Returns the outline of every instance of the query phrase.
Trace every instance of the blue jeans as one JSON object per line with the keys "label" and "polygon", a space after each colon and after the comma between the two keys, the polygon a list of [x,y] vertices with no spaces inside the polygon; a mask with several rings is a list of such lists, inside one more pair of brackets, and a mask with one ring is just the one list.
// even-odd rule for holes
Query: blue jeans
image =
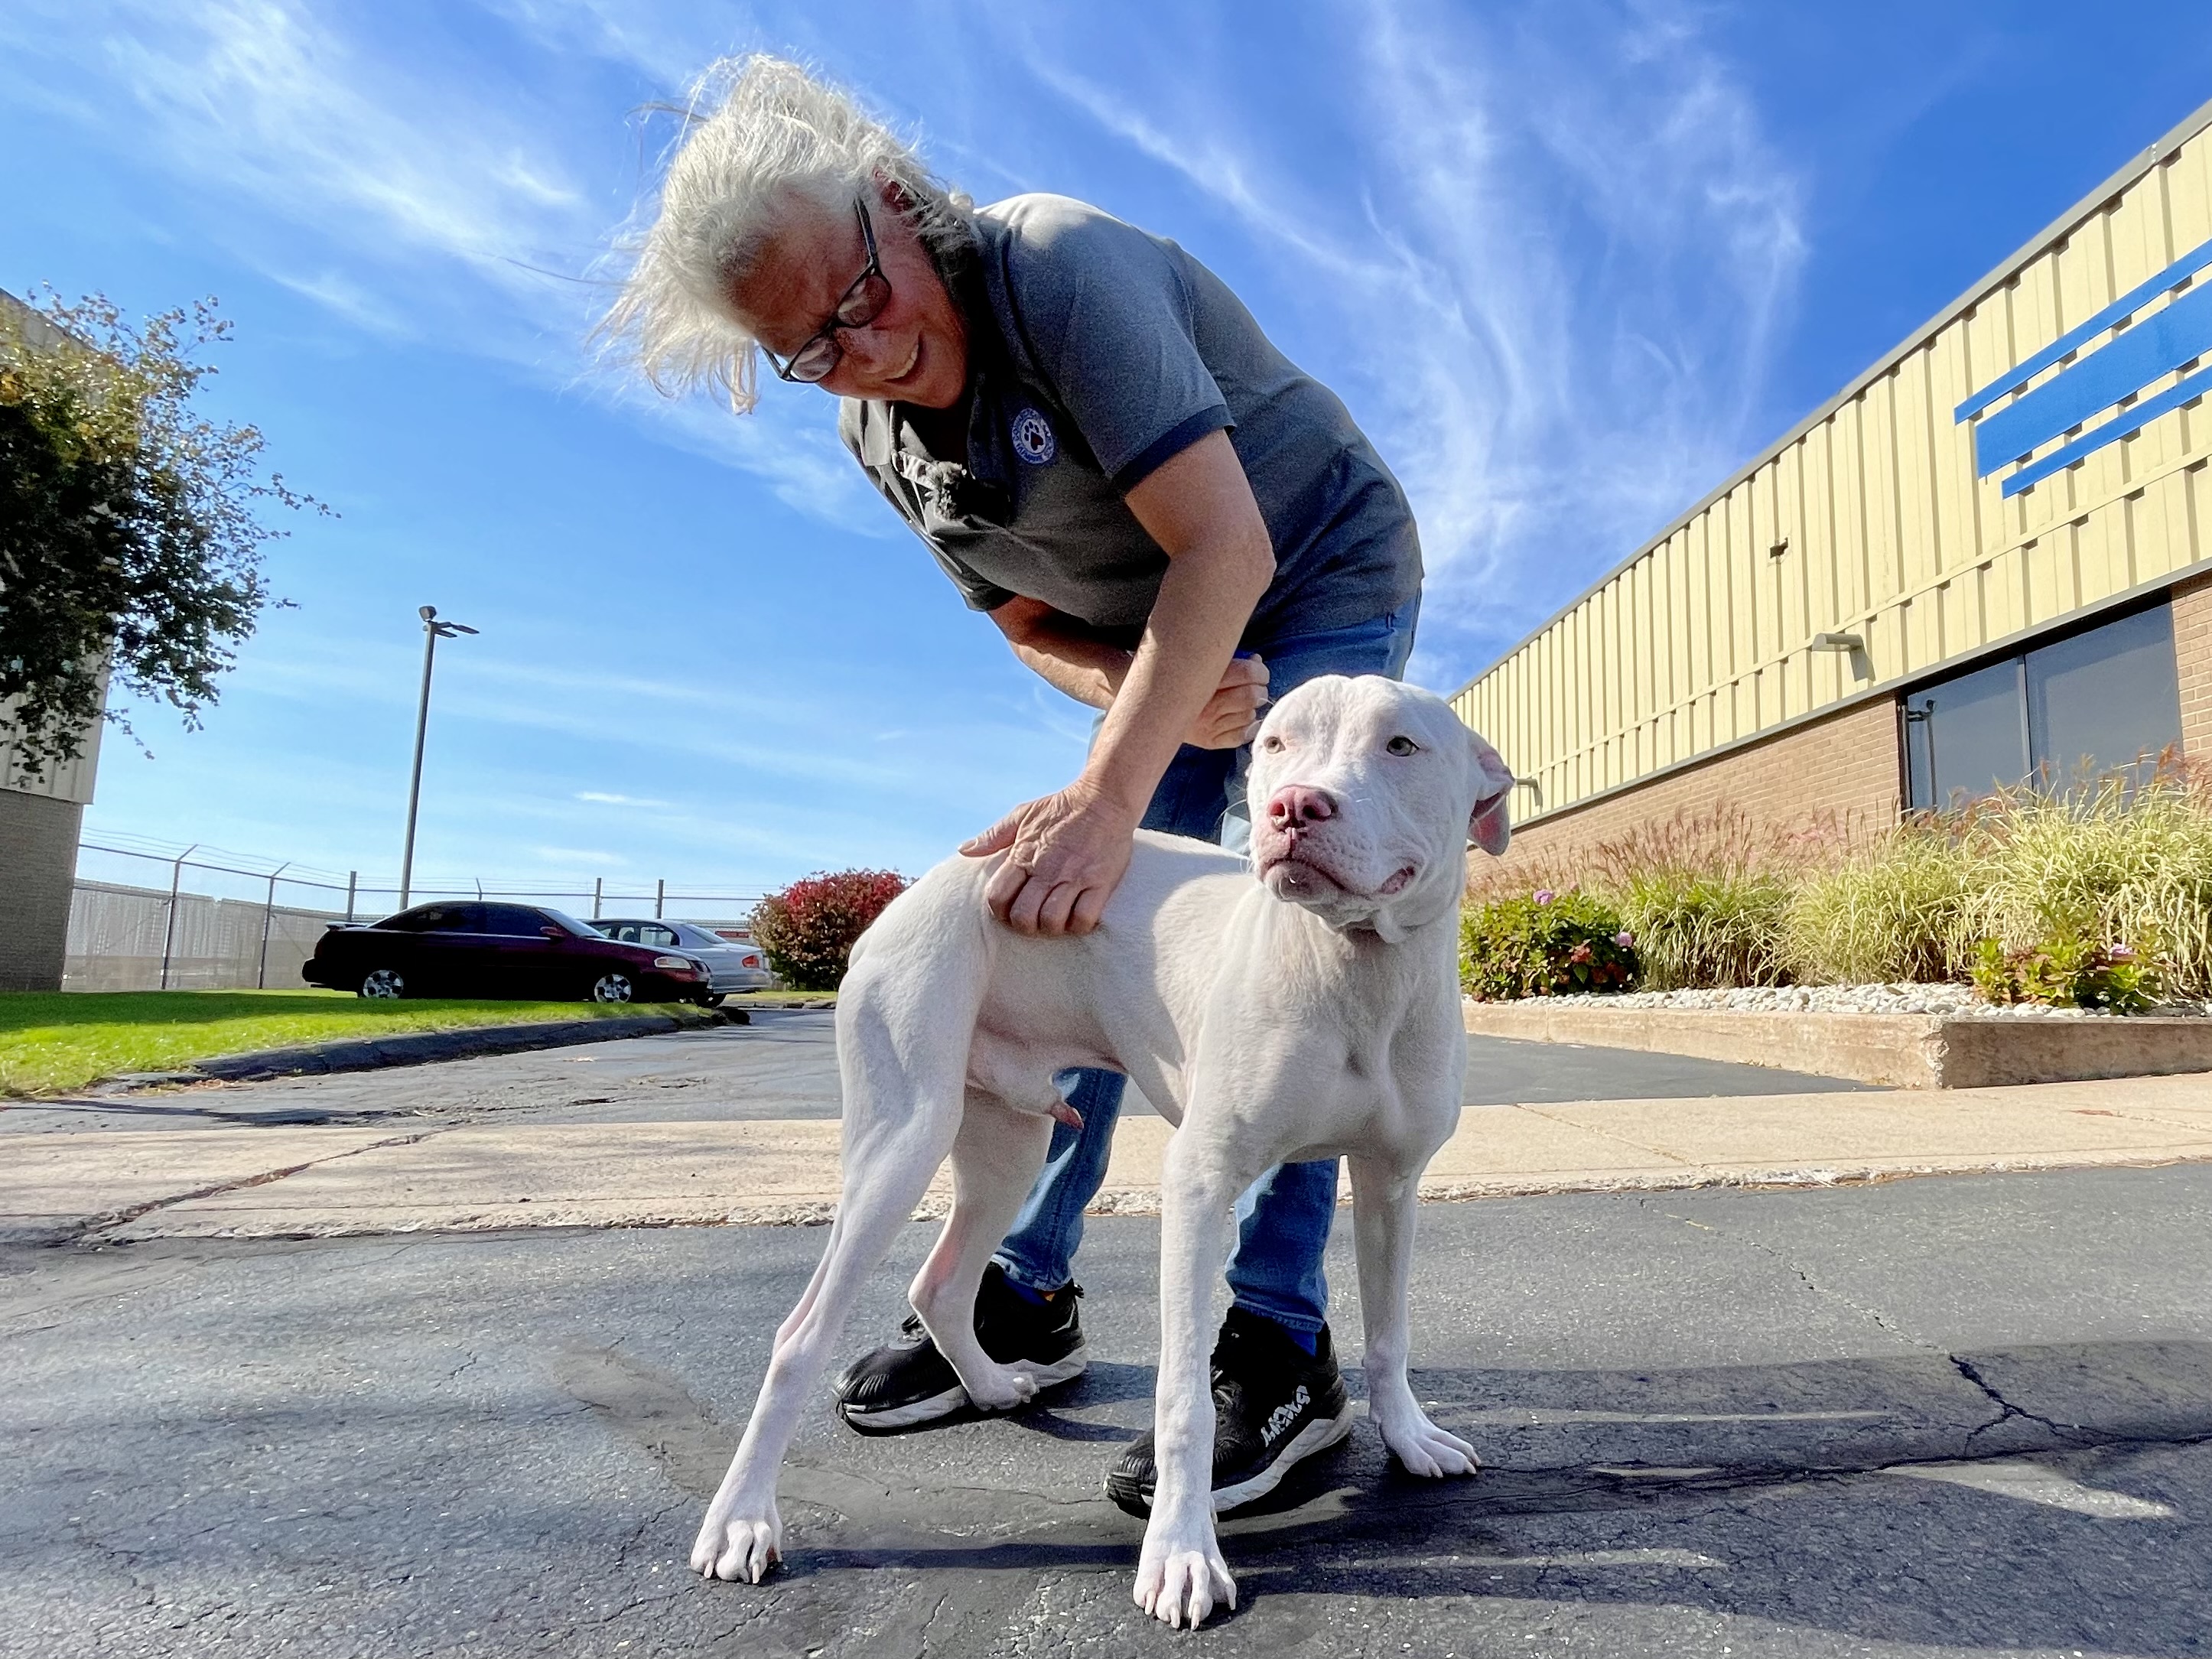
{"label": "blue jeans", "polygon": [[[1329,1159],[1280,1165],[1261,1177],[1237,1201],[1239,1239],[1226,1273],[1235,1305],[1305,1334],[1318,1332],[1325,1324],[1328,1292],[1322,1260],[1336,1206],[1338,1161]],[[1086,1207],[1103,1183],[1127,1080],[1120,1073],[1086,1068],[1063,1074],[1062,1086],[1085,1123],[1080,1132],[1056,1124],[1044,1168],[995,1258],[1012,1279],[1037,1291],[1053,1291],[1070,1282]],[[1240,852],[1249,848],[1250,820],[1243,789],[1249,750],[1205,750],[1185,745],[1170,765],[1143,820],[1145,828],[1215,842]],[[1357,626],[1279,639],[1255,647],[1268,666],[1271,698],[1327,674],[1403,676],[1418,618],[1418,599],[1399,611]]]}

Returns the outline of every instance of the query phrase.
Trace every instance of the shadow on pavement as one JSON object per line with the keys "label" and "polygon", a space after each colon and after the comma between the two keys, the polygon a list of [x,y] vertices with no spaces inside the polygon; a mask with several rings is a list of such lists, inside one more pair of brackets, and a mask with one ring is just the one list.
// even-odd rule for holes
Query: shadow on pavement
{"label": "shadow on pavement", "polygon": [[[1638,1372],[1426,1370],[1414,1387],[1439,1422],[1475,1442],[1486,1464],[1475,1480],[1433,1484],[1405,1475],[1364,1423],[1346,1448],[1297,1472],[1267,1504],[1224,1522],[1224,1548],[1241,1583],[1239,1625],[1278,1596],[1556,1596],[1696,1606],[1884,1641],[2038,1649],[2092,1642],[2095,1651],[2179,1656],[2212,1650],[2178,1604],[2204,1606],[2203,1534],[2185,1526],[2151,1454],[2212,1440],[2212,1344],[2181,1340],[2032,1346],[1978,1353]],[[872,1441],[851,1440],[827,1458],[818,1441],[786,1468],[787,1565],[766,1586],[702,1587],[746,1598],[800,1594],[866,1570],[972,1577],[971,1636],[982,1641],[1031,1575],[1090,1570],[1121,1583],[1133,1567],[1141,1528],[1091,1491],[1026,1492],[949,1485],[934,1490],[871,1473]],[[679,1430],[667,1407],[673,1383],[603,1355],[594,1403],[697,1499],[712,1492],[733,1436],[699,1414]],[[1076,1440],[1122,1440],[1128,1431],[1085,1421],[1083,1412],[1149,1393],[1150,1367],[1100,1364],[1048,1406],[1007,1418],[1002,1429]],[[2057,1563],[2093,1558],[2101,1584],[2093,1606]],[[1526,1522],[1546,1516],[1576,1535],[1532,1552]],[[659,1405],[639,1421],[623,1397],[641,1385]],[[1771,1569],[1753,1577],[1735,1569],[1748,1551]]]}

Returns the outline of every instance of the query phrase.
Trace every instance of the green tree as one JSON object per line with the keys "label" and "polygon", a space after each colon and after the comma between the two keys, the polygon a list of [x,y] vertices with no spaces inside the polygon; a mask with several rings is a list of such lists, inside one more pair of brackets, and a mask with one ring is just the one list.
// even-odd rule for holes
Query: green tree
{"label": "green tree", "polygon": [[[263,522],[265,507],[329,511],[259,466],[264,441],[257,428],[208,420],[191,407],[199,384],[216,371],[200,355],[230,335],[212,300],[162,313],[136,326],[101,295],[68,304],[51,292],[28,308],[0,302],[0,690],[23,769],[34,775],[80,753],[86,728],[102,714],[104,678],[136,697],[172,705],[191,728],[217,696],[216,682],[272,599],[263,576],[262,548],[284,532]],[[131,732],[119,712],[105,716]]]}

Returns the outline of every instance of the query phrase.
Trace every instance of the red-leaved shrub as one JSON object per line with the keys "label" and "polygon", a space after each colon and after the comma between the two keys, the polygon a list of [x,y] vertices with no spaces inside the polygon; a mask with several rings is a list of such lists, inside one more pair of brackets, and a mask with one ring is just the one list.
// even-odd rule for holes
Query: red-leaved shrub
{"label": "red-leaved shrub", "polygon": [[835,990],[842,983],[853,944],[888,904],[911,884],[895,871],[854,871],[815,873],[763,898],[750,913],[750,924],[754,935],[765,950],[774,969],[797,989]]}

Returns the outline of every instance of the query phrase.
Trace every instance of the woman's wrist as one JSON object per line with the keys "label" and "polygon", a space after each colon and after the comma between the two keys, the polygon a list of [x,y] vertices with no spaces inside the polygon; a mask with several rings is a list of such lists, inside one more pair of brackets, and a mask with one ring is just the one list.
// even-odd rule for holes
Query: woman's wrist
{"label": "woman's wrist", "polygon": [[1127,766],[1116,764],[1113,757],[1102,758],[1095,755],[1076,780],[1076,787],[1090,795],[1101,807],[1119,816],[1132,831],[1139,826],[1148,807],[1158,779],[1147,782],[1135,776]]}

